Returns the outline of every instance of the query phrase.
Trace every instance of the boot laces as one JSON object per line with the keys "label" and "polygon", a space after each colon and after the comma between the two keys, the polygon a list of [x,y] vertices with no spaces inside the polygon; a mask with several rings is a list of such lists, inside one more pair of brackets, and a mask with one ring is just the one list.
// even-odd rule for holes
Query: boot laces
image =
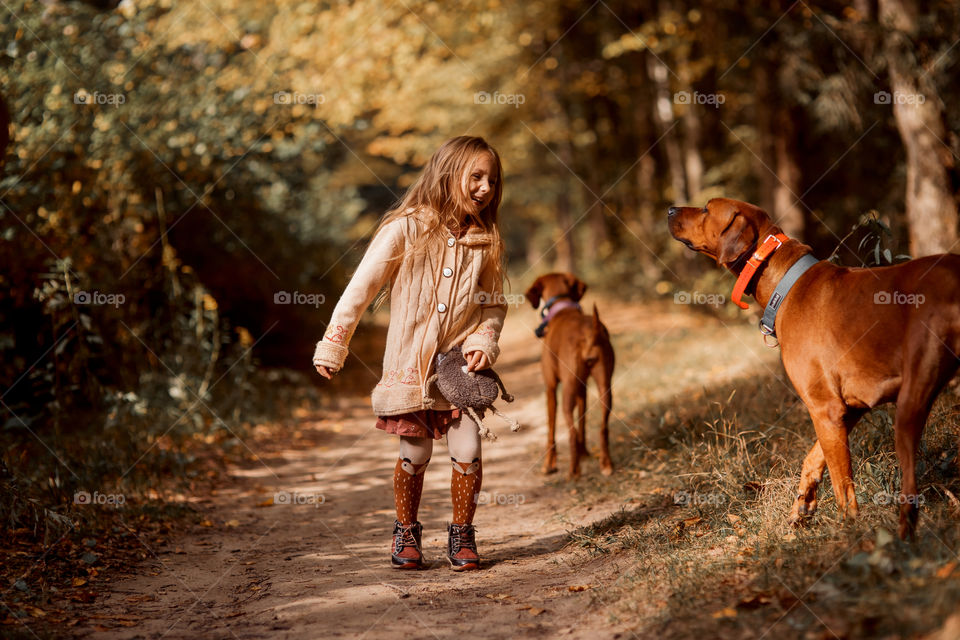
{"label": "boot laces", "polygon": [[451,529],[451,550],[454,555],[462,549],[467,549],[476,552],[477,548],[475,538],[475,527],[472,525],[464,525],[452,524]]}
{"label": "boot laces", "polygon": [[398,526],[395,532],[395,544],[398,552],[401,551],[407,547],[416,547],[418,546],[414,532],[416,525],[399,525]]}

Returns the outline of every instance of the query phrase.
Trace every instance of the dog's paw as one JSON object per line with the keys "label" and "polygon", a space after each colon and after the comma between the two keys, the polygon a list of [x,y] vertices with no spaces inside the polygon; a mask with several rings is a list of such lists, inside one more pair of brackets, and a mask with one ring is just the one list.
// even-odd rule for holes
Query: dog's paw
{"label": "dog's paw", "polygon": [[788,523],[796,527],[802,526],[810,520],[816,511],[816,501],[806,502],[803,496],[799,496],[792,509],[788,519]]}

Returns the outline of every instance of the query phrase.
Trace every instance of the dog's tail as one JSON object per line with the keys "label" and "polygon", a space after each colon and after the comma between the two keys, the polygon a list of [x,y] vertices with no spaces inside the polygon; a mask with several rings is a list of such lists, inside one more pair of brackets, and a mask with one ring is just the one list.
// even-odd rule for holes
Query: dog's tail
{"label": "dog's tail", "polygon": [[600,319],[597,305],[595,302],[593,307],[592,322],[593,334],[596,338],[600,338],[609,340],[609,335],[607,330]]}

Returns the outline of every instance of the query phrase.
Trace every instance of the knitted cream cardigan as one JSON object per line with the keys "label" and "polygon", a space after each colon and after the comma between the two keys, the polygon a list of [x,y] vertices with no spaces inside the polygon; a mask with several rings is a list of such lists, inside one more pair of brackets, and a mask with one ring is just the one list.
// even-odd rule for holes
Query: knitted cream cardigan
{"label": "knitted cream cardigan", "polygon": [[501,282],[488,256],[494,237],[474,225],[459,240],[449,233],[442,245],[419,256],[405,255],[405,251],[412,246],[420,227],[413,214],[391,221],[376,234],[335,308],[324,336],[316,346],[312,363],[336,370],[341,369],[348,353],[348,345],[362,314],[385,284],[392,280],[389,325],[381,379],[372,392],[373,412],[379,416],[395,415],[429,408],[441,410],[454,408],[434,388],[431,393],[433,404],[425,404],[426,381],[432,374],[436,355],[461,343],[464,354],[474,350],[483,351],[492,367],[499,354],[498,340],[506,312]]}

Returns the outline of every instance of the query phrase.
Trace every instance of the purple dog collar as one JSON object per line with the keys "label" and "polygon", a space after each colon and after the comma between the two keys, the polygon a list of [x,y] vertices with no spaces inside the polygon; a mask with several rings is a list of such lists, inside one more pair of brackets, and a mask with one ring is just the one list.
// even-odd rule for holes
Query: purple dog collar
{"label": "purple dog collar", "polygon": [[576,302],[569,299],[556,299],[549,302],[541,312],[542,321],[535,331],[537,337],[542,338],[549,322],[559,313],[567,309],[574,308],[580,310],[581,306]]}

